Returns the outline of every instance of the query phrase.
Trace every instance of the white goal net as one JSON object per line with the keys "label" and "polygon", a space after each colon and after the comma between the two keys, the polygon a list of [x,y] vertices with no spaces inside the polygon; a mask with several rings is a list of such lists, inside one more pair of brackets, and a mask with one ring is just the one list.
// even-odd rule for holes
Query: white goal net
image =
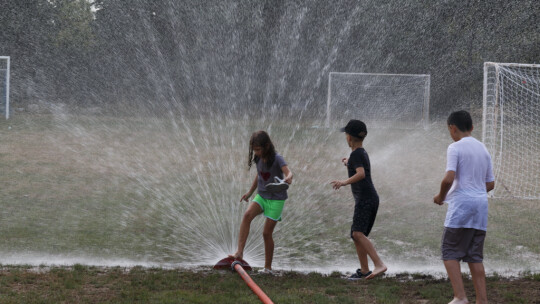
{"label": "white goal net", "polygon": [[528,64],[494,63],[487,61],[484,65],[483,117],[483,126],[482,133],[483,141],[491,154],[496,182],[495,190],[490,195],[501,198],[510,197],[529,199],[540,199],[540,65]]}
{"label": "white goal net", "polygon": [[416,74],[384,74],[362,73],[347,73],[332,72],[329,74],[328,87],[326,127],[334,124],[342,125],[351,119],[359,119],[366,122],[370,126],[377,128],[395,128],[404,129],[427,128],[429,124],[430,75]]}
{"label": "white goal net", "polygon": [[9,84],[10,78],[10,57],[6,56],[0,56],[0,111],[5,117],[7,120],[9,117],[9,94],[10,82]]}

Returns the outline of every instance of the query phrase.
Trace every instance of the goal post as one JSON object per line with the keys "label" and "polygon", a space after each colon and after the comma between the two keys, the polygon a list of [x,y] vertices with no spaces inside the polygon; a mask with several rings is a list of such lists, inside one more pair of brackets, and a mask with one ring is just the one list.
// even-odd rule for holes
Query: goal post
{"label": "goal post", "polygon": [[10,78],[10,56],[0,56],[0,110],[5,114],[5,118],[9,120],[9,111],[10,113],[9,104],[9,100]]}
{"label": "goal post", "polygon": [[395,74],[361,73],[329,72],[328,84],[326,122],[327,128],[334,124],[344,124],[350,119],[359,119],[376,128],[398,128],[402,129],[429,128],[430,75],[422,74]]}
{"label": "goal post", "polygon": [[491,154],[496,185],[491,197],[505,198],[540,199],[540,64],[497,63],[493,62],[484,62],[482,140]]}

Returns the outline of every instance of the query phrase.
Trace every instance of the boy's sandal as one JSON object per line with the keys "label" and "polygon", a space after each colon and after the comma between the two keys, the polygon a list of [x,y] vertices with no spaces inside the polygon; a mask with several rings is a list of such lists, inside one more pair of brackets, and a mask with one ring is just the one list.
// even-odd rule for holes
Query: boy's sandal
{"label": "boy's sandal", "polygon": [[368,271],[367,273],[362,273],[360,269],[357,269],[356,272],[349,277],[348,276],[348,280],[354,281],[359,280],[363,278],[367,277],[372,274],[372,271]]}

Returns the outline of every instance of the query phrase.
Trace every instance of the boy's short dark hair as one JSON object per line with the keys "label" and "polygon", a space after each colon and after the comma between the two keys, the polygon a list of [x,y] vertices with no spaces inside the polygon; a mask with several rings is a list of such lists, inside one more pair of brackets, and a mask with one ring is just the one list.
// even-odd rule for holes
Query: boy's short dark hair
{"label": "boy's short dark hair", "polygon": [[352,136],[361,140],[362,140],[366,137],[367,133],[367,128],[364,122],[363,122],[359,120],[351,119],[345,127],[340,129],[341,132],[344,132]]}
{"label": "boy's short dark hair", "polygon": [[463,110],[459,111],[457,111],[450,114],[447,120],[447,125],[455,125],[460,131],[465,132],[471,131],[473,127],[472,119],[470,115],[467,111]]}

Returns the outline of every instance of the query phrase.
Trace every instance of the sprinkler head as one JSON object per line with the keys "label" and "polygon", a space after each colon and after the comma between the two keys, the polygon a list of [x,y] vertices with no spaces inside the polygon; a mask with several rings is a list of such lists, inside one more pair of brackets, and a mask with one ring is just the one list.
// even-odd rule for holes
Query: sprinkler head
{"label": "sprinkler head", "polygon": [[253,269],[252,268],[245,260],[241,259],[236,259],[236,260],[231,256],[229,256],[217,262],[217,264],[212,268],[218,270],[223,270],[232,268],[234,271],[234,267],[233,263],[237,263],[241,265],[243,269],[247,271],[251,271]]}
{"label": "sprinkler head", "polygon": [[235,269],[235,265],[240,264],[240,266],[242,266],[240,261],[235,260],[231,265],[231,269],[234,273]]}

